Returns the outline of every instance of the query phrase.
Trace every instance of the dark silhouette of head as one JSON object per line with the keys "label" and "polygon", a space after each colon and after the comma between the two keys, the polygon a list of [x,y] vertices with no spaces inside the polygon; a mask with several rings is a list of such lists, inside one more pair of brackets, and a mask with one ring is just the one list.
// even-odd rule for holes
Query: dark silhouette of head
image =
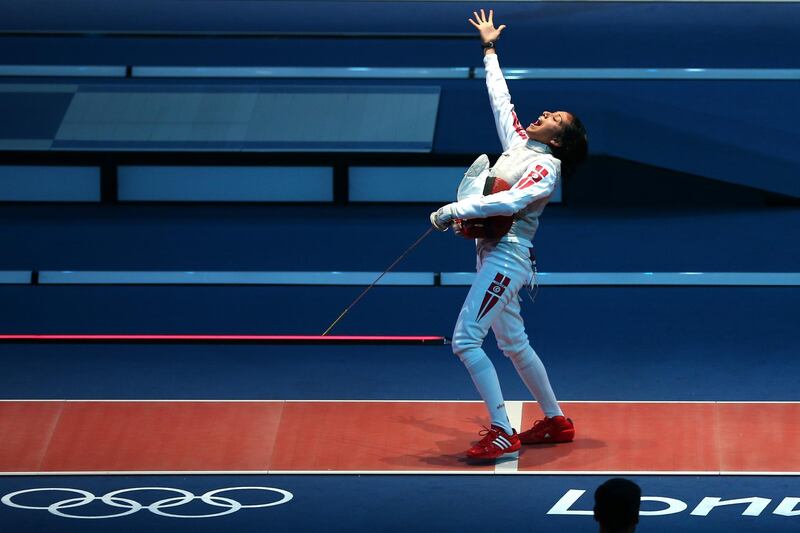
{"label": "dark silhouette of head", "polygon": [[594,514],[595,520],[600,524],[600,533],[633,533],[638,523],[641,498],[641,489],[637,484],[629,480],[621,478],[614,478],[605,482],[597,488],[594,495],[595,499]]}
{"label": "dark silhouette of head", "polygon": [[570,120],[564,121],[564,128],[561,134],[559,145],[551,145],[553,155],[561,161],[561,175],[567,177],[572,175],[579,166],[584,163],[588,156],[588,135],[585,127],[579,118],[574,114],[570,113]]}

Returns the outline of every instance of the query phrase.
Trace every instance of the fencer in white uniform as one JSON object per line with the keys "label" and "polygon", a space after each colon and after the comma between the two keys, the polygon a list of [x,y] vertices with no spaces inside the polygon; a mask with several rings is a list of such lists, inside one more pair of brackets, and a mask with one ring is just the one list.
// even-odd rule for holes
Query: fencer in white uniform
{"label": "fencer in white uniform", "polygon": [[[477,239],[477,274],[458,317],[452,340],[453,351],[465,365],[485,403],[491,417],[491,427],[482,432],[483,439],[467,451],[469,458],[492,459],[519,449],[521,444],[572,441],[575,426],[563,414],[556,399],[543,364],[529,342],[520,312],[520,290],[532,282],[533,272],[530,253],[539,218],[561,177],[562,161],[553,154],[561,145],[564,132],[577,117],[565,111],[545,112],[526,129],[520,125],[493,45],[504,27],[494,28],[491,11],[488,19],[482,11],[471,24],[481,31],[485,51],[486,85],[503,153],[491,168],[487,155],[480,156],[466,172],[459,188],[458,201],[447,205],[431,214],[431,222],[438,230],[445,230],[456,221],[504,215],[514,217],[510,232],[498,239]],[[546,416],[535,423],[533,428],[518,435],[509,422],[495,368],[481,346],[491,327],[500,349],[509,358]],[[497,176],[512,186],[509,190],[483,196],[482,188],[488,176]],[[580,124],[580,132],[585,140],[585,130]]]}

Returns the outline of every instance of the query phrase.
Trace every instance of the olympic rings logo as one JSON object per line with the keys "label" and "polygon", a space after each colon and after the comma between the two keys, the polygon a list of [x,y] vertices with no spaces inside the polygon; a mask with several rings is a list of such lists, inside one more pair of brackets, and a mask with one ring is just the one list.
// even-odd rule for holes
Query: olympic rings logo
{"label": "olympic rings logo", "polygon": [[[235,513],[241,509],[270,507],[285,504],[293,498],[293,493],[279,488],[249,486],[215,489],[198,496],[187,490],[167,487],[138,487],[116,490],[99,497],[85,490],[70,488],[36,488],[22,490],[7,494],[0,499],[3,504],[17,509],[46,510],[52,514],[66,518],[83,519],[107,519],[127,516],[144,509],[161,516],[173,518],[211,518]],[[13,500],[20,495],[41,492],[60,492],[71,492],[81,496],[61,500],[42,506],[20,504]],[[229,497],[220,496],[220,493],[245,490],[266,492],[279,497],[276,501],[246,505]],[[222,511],[208,514],[176,514],[164,510],[187,504],[197,499],[210,506],[224,508]],[[62,511],[88,505],[98,500],[111,507],[125,510],[119,512],[103,515],[88,515],[72,514]],[[180,495],[162,499],[146,505],[121,496],[139,491],[163,491]]]}

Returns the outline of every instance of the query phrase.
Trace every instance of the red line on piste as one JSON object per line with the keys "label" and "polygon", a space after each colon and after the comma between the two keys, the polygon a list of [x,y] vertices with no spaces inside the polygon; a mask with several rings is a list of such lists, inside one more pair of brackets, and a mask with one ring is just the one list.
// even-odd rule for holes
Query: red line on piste
{"label": "red line on piste", "polygon": [[439,344],[446,344],[446,338],[438,336],[363,335],[220,335],[198,334],[1,334],[0,342],[73,342],[78,343],[123,342],[145,343],[149,342],[200,343],[251,343],[274,344]]}

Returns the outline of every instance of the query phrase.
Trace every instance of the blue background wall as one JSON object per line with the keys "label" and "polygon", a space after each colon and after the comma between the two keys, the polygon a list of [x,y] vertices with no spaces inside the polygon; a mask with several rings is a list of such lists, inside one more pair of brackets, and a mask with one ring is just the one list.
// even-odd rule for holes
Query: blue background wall
{"label": "blue background wall", "polygon": [[[0,6],[0,66],[119,66],[115,77],[0,75],[0,147],[9,179],[0,209],[1,270],[381,271],[427,227],[427,214],[445,200],[430,197],[455,188],[459,172],[476,154],[500,152],[481,74],[481,51],[467,18],[476,5],[464,2],[114,2],[76,1],[68,5],[49,2],[6,3]],[[497,2],[497,21],[509,24],[500,44],[501,63],[506,68],[609,68],[597,79],[509,79],[520,118],[535,118],[543,108],[568,108],[579,114],[590,128],[591,159],[574,179],[564,180],[563,204],[549,206],[536,241],[541,270],[556,272],[697,271],[748,272],[795,272],[800,258],[795,238],[800,231],[798,143],[800,48],[798,3],[608,2]],[[214,92],[243,88],[268,91],[287,85],[304,88],[431,87],[440,92],[431,148],[427,153],[336,151],[308,147],[318,116],[309,111],[294,118],[308,127],[308,136],[283,152],[195,151],[128,148],[124,150],[62,149],[50,145],[76,92],[110,85],[142,95],[153,86]],[[301,67],[463,67],[462,78],[202,78],[137,78],[129,66],[202,67],[290,66]],[[7,325],[16,329],[103,324],[105,307],[133,305],[126,290],[108,286],[83,293],[88,313],[74,323],[55,320],[74,306],[73,287],[8,287]],[[81,203],[47,203],[55,189],[44,184],[28,203],[20,203],[13,167],[87,167],[96,177]],[[425,187],[425,169],[437,169],[415,203],[386,202],[386,190],[349,202],[350,167],[394,167]],[[397,268],[422,272],[469,271],[474,263],[472,244],[447,234],[430,237]],[[669,68],[732,69],[741,80],[611,79],[618,68],[659,69]],[[207,298],[204,287],[185,287],[173,313],[202,314],[193,298]],[[121,313],[114,322],[121,330],[156,327],[142,315]],[[247,323],[252,307],[231,305],[227,324]],[[294,173],[303,167],[323,168],[324,178],[317,185]],[[273,196],[296,181],[311,191],[308,196]],[[202,192],[189,173],[181,174],[180,168],[203,169]],[[320,317],[338,313],[332,300],[323,300]],[[281,288],[261,287],[261,298],[282,297]],[[19,139],[43,143],[40,148],[14,148]],[[163,193],[165,167],[177,181]],[[787,80],[756,79],[785,69]],[[33,294],[49,302],[45,308],[29,305]],[[139,183],[128,174],[130,166],[145,174]],[[387,291],[377,300],[390,306],[394,292]],[[373,118],[392,122],[392,108]],[[132,197],[125,192],[129,185],[145,186]],[[281,310],[265,308],[265,323]],[[149,165],[161,168],[147,176]]]}
{"label": "blue background wall", "polygon": [[[498,21],[509,24],[500,44],[501,62],[505,68],[658,68],[737,69],[738,80],[591,80],[550,79],[509,82],[522,121],[535,119],[542,109],[562,108],[574,111],[589,125],[592,152],[796,197],[800,196],[800,180],[797,176],[800,109],[794,98],[800,88],[800,38],[795,25],[800,16],[800,3],[641,2],[502,2],[494,5]],[[164,66],[233,66],[482,67],[474,31],[465,20],[476,6],[467,2],[175,2],[116,3],[81,1],[64,4],[45,2],[7,3],[0,7],[0,64]],[[443,80],[434,81],[442,90],[432,154],[469,154],[499,151],[481,79]],[[44,122],[39,129],[45,132],[59,114],[44,116],[48,105],[23,106],[25,96],[7,94],[2,98],[7,117],[5,138],[30,136],[38,114]],[[324,80],[325,85],[429,85],[432,80]],[[790,69],[785,80],[767,80],[758,78],[776,69]],[[255,85],[286,84],[286,80],[260,80]],[[296,119],[314,124],[313,113]],[[317,85],[322,82],[295,80],[290,82]]]}

